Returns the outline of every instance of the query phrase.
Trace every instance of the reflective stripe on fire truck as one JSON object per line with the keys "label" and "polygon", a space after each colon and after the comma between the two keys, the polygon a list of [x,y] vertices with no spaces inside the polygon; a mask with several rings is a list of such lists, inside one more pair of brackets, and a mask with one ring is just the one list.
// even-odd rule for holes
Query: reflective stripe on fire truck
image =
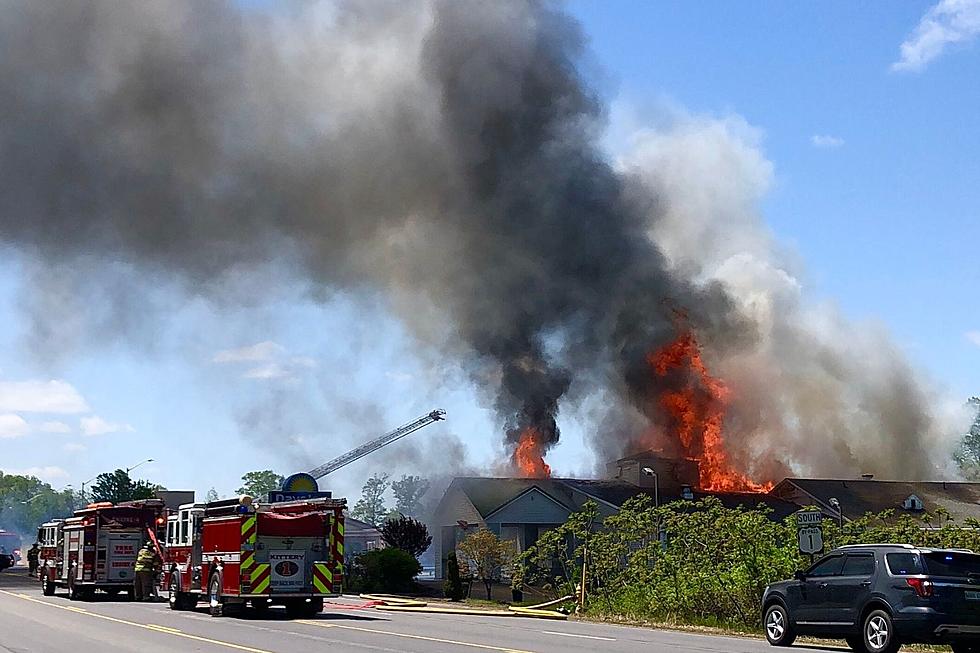
{"label": "reflective stripe on fire truck", "polygon": [[245,517],[241,524],[241,536],[242,543],[254,544],[256,539],[257,529],[257,517],[253,514]]}
{"label": "reflective stripe on fire truck", "polygon": [[[257,517],[253,514],[244,516],[241,523],[241,538],[239,563],[240,581],[240,589],[242,593],[259,593],[258,584],[259,565],[255,562],[254,556],[257,537]],[[264,585],[268,586],[268,574]]]}
{"label": "reflective stripe on fire truck", "polygon": [[326,594],[331,593],[333,585],[333,575],[329,567],[329,563],[314,562],[313,565],[313,584],[316,592]]}
{"label": "reflective stripe on fire truck", "polygon": [[253,594],[262,594],[267,592],[270,586],[271,580],[271,565],[268,563],[255,563],[251,572],[251,587],[248,593]]}
{"label": "reflective stripe on fire truck", "polygon": [[345,528],[343,517],[337,518],[336,516],[332,521],[333,525],[332,532],[332,558],[334,570],[332,588],[335,593],[342,593],[343,587],[344,537]]}

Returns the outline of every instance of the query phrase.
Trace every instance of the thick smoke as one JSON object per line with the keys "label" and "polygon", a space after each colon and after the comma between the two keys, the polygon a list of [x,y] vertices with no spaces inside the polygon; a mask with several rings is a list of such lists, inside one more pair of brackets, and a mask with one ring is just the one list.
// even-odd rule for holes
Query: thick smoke
{"label": "thick smoke", "polygon": [[[675,309],[683,309],[720,373],[749,389],[733,411],[745,470],[775,472],[763,455],[822,472],[863,471],[873,459],[883,474],[927,475],[931,459],[918,438],[933,428],[922,394],[898,353],[872,342],[873,360],[842,366],[840,344],[810,329],[800,309],[784,314],[776,305],[764,316],[727,274],[670,240],[671,233],[730,238],[711,225],[727,208],[713,205],[677,212],[691,183],[711,189],[725,180],[710,176],[673,180],[671,162],[638,158],[615,170],[598,145],[605,119],[603,104],[583,77],[584,38],[575,22],[548,2],[343,2],[289,5],[288,13],[272,16],[228,2],[117,3],[80,0],[60,3],[0,2],[0,239],[64,270],[75,270],[72,282],[100,288],[111,266],[133,266],[142,284],[177,283],[188,294],[218,297],[228,282],[257,267],[287,271],[325,297],[335,290],[382,294],[421,342],[445,348],[479,379],[494,378],[495,406],[510,442],[531,426],[552,446],[559,438],[556,418],[566,392],[604,390],[621,416],[647,401],[643,368],[646,353],[675,336]],[[622,451],[635,433],[599,428],[606,449]],[[810,433],[818,433],[840,453],[829,458],[813,453]],[[777,385],[798,384],[791,396],[766,398],[769,377]],[[922,467],[901,465],[899,457],[923,449]],[[808,394],[814,368],[830,381]],[[867,407],[858,420],[846,409],[856,401]],[[272,300],[282,289],[269,283],[259,288]],[[889,445],[889,454],[874,453],[869,441]],[[752,272],[732,262],[733,276]],[[782,365],[788,350],[801,361]],[[785,427],[807,422],[807,433]]]}

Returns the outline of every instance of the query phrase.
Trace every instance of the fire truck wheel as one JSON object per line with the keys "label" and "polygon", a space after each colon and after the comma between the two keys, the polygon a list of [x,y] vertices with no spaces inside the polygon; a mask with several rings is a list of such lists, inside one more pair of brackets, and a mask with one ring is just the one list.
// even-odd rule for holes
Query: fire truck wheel
{"label": "fire truck wheel", "polygon": [[170,609],[183,611],[193,609],[196,605],[196,597],[192,594],[185,593],[179,591],[180,584],[179,575],[175,572],[171,577],[168,587],[168,601]]}
{"label": "fire truck wheel", "polygon": [[55,591],[55,587],[48,577],[46,570],[41,577],[41,584],[42,594],[46,596],[50,596],[54,595]]}

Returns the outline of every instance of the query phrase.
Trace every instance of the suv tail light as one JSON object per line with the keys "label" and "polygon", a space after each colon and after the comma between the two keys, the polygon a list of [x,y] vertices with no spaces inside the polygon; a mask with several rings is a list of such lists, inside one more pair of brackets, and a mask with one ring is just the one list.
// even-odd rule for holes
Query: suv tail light
{"label": "suv tail light", "polygon": [[933,593],[933,585],[932,581],[920,578],[907,578],[906,581],[909,586],[915,591],[916,595],[922,598],[932,597]]}

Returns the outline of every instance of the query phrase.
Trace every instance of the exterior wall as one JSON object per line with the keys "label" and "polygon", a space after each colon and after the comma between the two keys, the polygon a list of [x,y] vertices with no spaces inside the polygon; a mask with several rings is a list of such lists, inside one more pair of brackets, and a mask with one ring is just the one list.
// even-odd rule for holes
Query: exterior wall
{"label": "exterior wall", "polygon": [[462,490],[451,485],[444,496],[435,513],[430,529],[433,540],[431,548],[435,564],[435,579],[445,578],[445,562],[449,552],[454,549],[456,544],[463,536],[463,529],[456,523],[461,520],[473,525],[472,530],[486,525],[481,516]]}
{"label": "exterior wall", "polygon": [[570,514],[569,510],[539,490],[531,489],[488,516],[486,520],[488,524],[498,525],[503,524],[557,524],[564,523]]}

